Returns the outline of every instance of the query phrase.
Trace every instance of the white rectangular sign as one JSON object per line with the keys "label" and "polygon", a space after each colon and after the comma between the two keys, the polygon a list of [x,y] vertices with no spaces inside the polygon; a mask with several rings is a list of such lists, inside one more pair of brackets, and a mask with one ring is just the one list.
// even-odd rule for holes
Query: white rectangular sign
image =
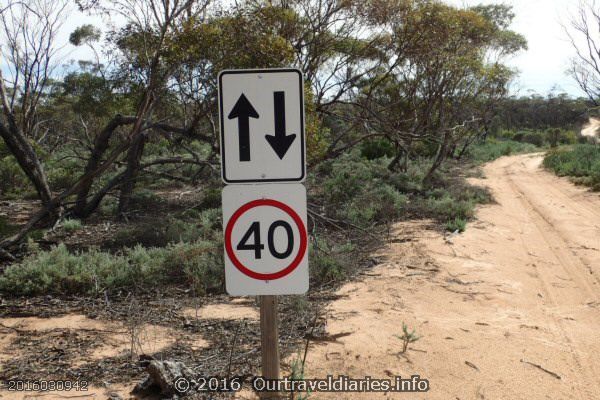
{"label": "white rectangular sign", "polygon": [[226,291],[231,295],[268,295],[301,294],[307,292],[309,285],[308,256],[308,238],[306,220],[307,207],[306,198],[306,191],[303,184],[230,185],[224,188],[222,194],[225,258]]}
{"label": "white rectangular sign", "polygon": [[302,71],[296,69],[258,69],[254,70],[224,70],[218,76],[222,179],[226,183],[301,182],[305,177],[305,151],[303,85]]}

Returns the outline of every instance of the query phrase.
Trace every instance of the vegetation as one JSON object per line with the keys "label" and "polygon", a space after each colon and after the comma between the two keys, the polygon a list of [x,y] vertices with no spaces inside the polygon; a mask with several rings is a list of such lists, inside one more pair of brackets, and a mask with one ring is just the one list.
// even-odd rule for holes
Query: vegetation
{"label": "vegetation", "polygon": [[414,328],[410,333],[408,327],[403,321],[402,323],[402,335],[396,335],[396,337],[402,341],[402,349],[400,353],[403,354],[407,351],[409,344],[413,343],[420,339],[420,338],[421,337],[416,334],[416,330]]}
{"label": "vegetation", "polygon": [[[8,1],[0,21],[2,59],[7,63],[0,76],[0,198],[31,203],[26,222],[1,221],[0,255],[6,263],[0,290],[5,294],[96,293],[105,290],[142,290],[157,282],[193,285],[199,292],[222,291],[220,188],[216,91],[217,73],[224,68],[295,67],[304,70],[307,147],[310,174],[308,180],[312,275],[317,286],[337,282],[351,275],[361,259],[357,244],[379,236],[388,224],[400,218],[431,217],[449,229],[463,231],[476,205],[490,200],[488,193],[466,184],[461,165],[477,164],[505,155],[576,141],[573,131],[585,102],[558,95],[545,98],[508,98],[508,86],[516,72],[504,65],[505,59],[527,47],[524,38],[509,28],[514,16],[509,6],[491,5],[459,8],[434,0],[365,1],[349,0],[242,1],[224,4],[198,0],[136,2],[116,0],[76,1],[82,12],[113,17],[113,30],[105,32],[91,25],[82,25],[66,36],[59,34],[71,11],[68,0]],[[94,56],[74,63],[56,73],[63,45],[88,47]],[[58,246],[49,247],[57,220],[62,222]],[[97,234],[118,226],[107,238]],[[435,26],[440,29],[423,31],[422,26]],[[525,118],[524,107],[536,115]],[[182,201],[189,193],[194,202]]]}
{"label": "vegetation", "polygon": [[463,232],[466,228],[467,221],[466,220],[459,217],[457,217],[453,220],[449,220],[446,224],[446,229],[451,232]]}
{"label": "vegetation", "polygon": [[62,222],[62,228],[67,232],[73,232],[78,230],[81,229],[82,225],[80,221],[75,219],[67,219]]}
{"label": "vegetation", "polygon": [[503,156],[507,156],[517,154],[533,152],[541,150],[535,144],[519,142],[512,140],[499,140],[491,139],[483,143],[476,146],[472,146],[468,151],[469,156],[476,164],[488,162]]}
{"label": "vegetation", "polygon": [[214,242],[198,241],[191,243],[182,243],[172,244],[162,248],[146,248],[139,245],[117,254],[113,254],[95,249],[82,252],[70,252],[63,243],[47,251],[40,251],[29,256],[20,263],[9,266],[0,277],[0,292],[16,295],[57,294],[102,294],[105,290],[114,291],[125,289],[142,289],[149,290],[161,284],[176,283],[188,283],[200,293],[222,291],[223,271],[221,245]]}
{"label": "vegetation", "polygon": [[574,182],[588,186],[590,186],[593,190],[600,191],[600,146],[591,144],[580,144],[570,147],[560,148],[550,152],[546,156],[543,163],[546,168],[550,169],[560,176],[570,176]]}

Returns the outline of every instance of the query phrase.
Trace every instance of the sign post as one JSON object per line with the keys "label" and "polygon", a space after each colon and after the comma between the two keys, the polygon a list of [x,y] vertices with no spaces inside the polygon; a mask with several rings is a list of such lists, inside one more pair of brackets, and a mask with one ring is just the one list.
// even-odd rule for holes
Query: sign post
{"label": "sign post", "polygon": [[[302,184],[306,176],[303,89],[302,71],[295,69],[265,69],[261,70],[225,70],[218,75],[222,178],[226,186],[222,191],[226,290],[231,295],[258,295],[260,302],[261,356],[263,378],[279,379],[279,363],[277,304],[279,295],[306,293],[309,285],[306,189]],[[278,398],[278,393],[261,393],[261,398]]]}
{"label": "sign post", "polygon": [[[262,376],[267,379],[279,379],[280,375],[280,365],[278,341],[278,322],[277,313],[278,297],[274,295],[259,295],[260,305],[261,350],[261,356]],[[279,393],[274,393],[264,392],[261,397],[266,398],[277,398]]]}

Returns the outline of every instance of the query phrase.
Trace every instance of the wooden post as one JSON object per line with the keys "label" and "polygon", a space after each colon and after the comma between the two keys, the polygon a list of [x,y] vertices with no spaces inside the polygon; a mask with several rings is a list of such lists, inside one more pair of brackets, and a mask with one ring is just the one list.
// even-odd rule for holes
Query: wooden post
{"label": "wooden post", "polygon": [[[278,342],[278,335],[277,296],[273,295],[263,295],[259,296],[260,302],[260,314],[261,346],[262,376],[267,379],[279,379],[280,369],[280,364]],[[273,392],[261,392],[261,399],[274,399],[279,398],[279,393]]]}

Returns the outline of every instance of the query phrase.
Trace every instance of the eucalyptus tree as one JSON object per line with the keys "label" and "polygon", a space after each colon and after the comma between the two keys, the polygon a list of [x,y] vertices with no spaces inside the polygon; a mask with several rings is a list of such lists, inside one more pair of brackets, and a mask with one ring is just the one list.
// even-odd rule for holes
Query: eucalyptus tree
{"label": "eucalyptus tree", "polygon": [[0,120],[0,135],[24,172],[33,185],[43,205],[48,204],[52,196],[43,164],[32,143],[42,141],[46,135],[48,122],[39,118],[38,112],[52,77],[53,72],[57,65],[57,54],[60,49],[55,40],[65,19],[67,0],[25,0],[21,1],[11,0],[0,11],[0,57],[4,62],[6,77],[0,69],[0,99],[2,107],[2,120]]}
{"label": "eucalyptus tree", "polygon": [[[392,45],[389,50],[390,70],[383,69],[376,75],[366,77],[363,83],[363,90],[356,100],[362,109],[360,116],[364,123],[367,138],[373,135],[385,136],[395,146],[397,153],[389,168],[394,168],[403,156],[407,159],[415,144],[420,143],[433,150],[433,162],[424,179],[428,182],[436,170],[467,132],[477,129],[480,121],[489,117],[490,104],[506,95],[506,87],[514,72],[502,64],[505,57],[525,47],[526,43],[521,36],[507,29],[513,16],[506,6],[480,7],[461,9],[435,1],[389,1],[378,9],[375,16],[390,27]],[[382,78],[386,79],[373,90],[372,83]]]}

